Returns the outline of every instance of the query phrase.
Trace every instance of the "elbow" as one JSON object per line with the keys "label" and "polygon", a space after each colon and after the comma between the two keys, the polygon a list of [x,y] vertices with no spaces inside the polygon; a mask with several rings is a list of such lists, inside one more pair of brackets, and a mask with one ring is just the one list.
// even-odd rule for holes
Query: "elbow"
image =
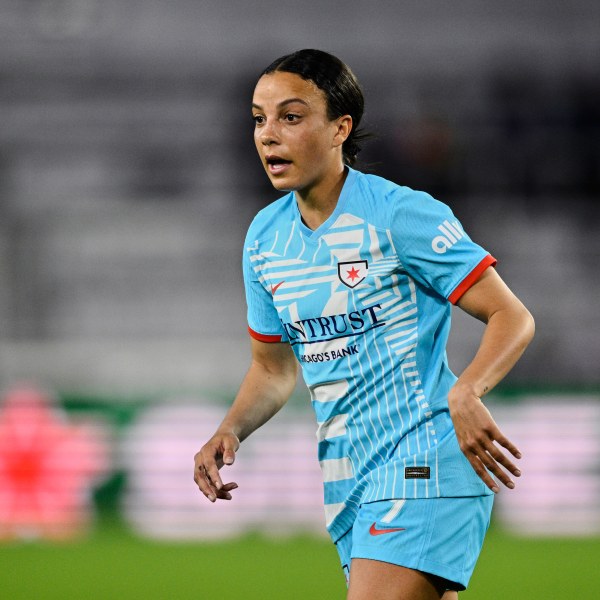
{"label": "elbow", "polygon": [[533,316],[529,310],[524,306],[522,306],[521,316],[522,324],[522,329],[521,327],[524,349],[529,345],[533,338],[535,334],[535,320]]}

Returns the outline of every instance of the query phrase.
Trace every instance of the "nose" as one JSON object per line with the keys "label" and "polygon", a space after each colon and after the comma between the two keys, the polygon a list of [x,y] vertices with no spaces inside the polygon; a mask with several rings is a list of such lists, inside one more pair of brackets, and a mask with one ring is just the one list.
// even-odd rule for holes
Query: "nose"
{"label": "nose", "polygon": [[268,146],[275,143],[279,143],[279,133],[276,120],[268,120],[261,128],[259,134],[259,140],[263,145]]}

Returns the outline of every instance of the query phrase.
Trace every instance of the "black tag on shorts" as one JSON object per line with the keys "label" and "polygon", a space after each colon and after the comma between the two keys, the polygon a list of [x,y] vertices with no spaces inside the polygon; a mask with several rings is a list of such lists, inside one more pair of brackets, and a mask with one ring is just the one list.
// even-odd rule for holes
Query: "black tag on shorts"
{"label": "black tag on shorts", "polygon": [[405,467],[405,479],[430,479],[430,467]]}

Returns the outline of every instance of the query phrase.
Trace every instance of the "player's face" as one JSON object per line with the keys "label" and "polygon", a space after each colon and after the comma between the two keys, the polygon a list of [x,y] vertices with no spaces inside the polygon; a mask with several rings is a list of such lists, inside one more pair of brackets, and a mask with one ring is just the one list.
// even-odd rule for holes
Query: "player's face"
{"label": "player's face", "polygon": [[343,167],[341,147],[347,135],[345,129],[349,116],[340,129],[340,119],[330,121],[327,115],[327,104],[325,95],[312,81],[308,81],[295,74],[284,72],[274,72],[260,78],[254,92],[252,112],[255,123],[254,140],[264,167],[274,187],[279,190],[305,192],[313,188],[333,174],[338,174]]}

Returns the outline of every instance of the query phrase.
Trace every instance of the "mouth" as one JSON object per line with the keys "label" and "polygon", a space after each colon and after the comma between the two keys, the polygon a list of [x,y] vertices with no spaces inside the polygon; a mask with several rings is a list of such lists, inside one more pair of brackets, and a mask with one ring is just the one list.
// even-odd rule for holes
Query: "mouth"
{"label": "mouth", "polygon": [[283,158],[275,155],[269,155],[265,157],[267,168],[270,173],[275,175],[283,173],[292,163],[292,161]]}

